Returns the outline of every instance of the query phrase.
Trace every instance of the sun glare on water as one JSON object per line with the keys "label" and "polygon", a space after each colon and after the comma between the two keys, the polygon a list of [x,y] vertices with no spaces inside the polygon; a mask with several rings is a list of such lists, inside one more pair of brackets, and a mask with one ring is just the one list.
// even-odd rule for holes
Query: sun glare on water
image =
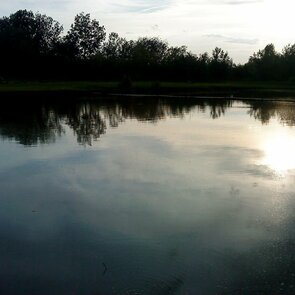
{"label": "sun glare on water", "polygon": [[277,173],[279,174],[283,174],[289,170],[295,169],[295,136],[291,136],[290,134],[284,133],[277,133],[264,142],[262,147],[264,152],[264,157],[261,164],[266,165]]}

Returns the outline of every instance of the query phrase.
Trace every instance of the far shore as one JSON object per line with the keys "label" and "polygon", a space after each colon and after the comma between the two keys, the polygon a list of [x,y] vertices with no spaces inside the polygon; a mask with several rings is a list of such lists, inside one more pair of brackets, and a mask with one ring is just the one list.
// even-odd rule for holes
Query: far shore
{"label": "far shore", "polygon": [[134,82],[127,84],[115,81],[111,82],[99,81],[64,81],[60,82],[44,81],[12,81],[0,83],[0,97],[4,98],[25,96],[23,97],[52,97],[55,95],[69,97],[80,97],[85,96],[93,98],[103,96],[114,97],[118,96],[151,97],[201,98],[216,99],[273,99],[295,100],[295,83],[287,82],[251,82],[247,81],[243,82],[201,82],[197,83],[187,82],[156,82],[146,81]]}

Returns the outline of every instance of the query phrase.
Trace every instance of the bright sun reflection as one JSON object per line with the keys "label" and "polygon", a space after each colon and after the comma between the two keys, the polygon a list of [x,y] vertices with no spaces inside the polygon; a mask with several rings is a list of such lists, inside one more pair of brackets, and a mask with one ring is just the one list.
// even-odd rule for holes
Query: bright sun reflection
{"label": "bright sun reflection", "polygon": [[266,165],[277,172],[277,173],[282,174],[287,171],[295,168],[295,136],[291,136],[286,133],[279,133],[265,141],[263,145],[263,150],[265,155],[262,164]]}

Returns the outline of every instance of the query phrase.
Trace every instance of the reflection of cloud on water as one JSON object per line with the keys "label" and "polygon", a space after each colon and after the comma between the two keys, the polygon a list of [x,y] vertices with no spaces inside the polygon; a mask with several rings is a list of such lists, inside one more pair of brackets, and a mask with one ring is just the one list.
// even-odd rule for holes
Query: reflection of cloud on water
{"label": "reflection of cloud on water", "polygon": [[276,175],[273,170],[266,165],[260,165],[254,164],[258,161],[263,158],[263,151],[256,149],[245,148],[237,146],[203,146],[203,152],[199,155],[208,159],[213,158],[215,161],[215,166],[219,171],[224,173],[239,174],[248,174],[268,179],[273,179]]}
{"label": "reflection of cloud on water", "polygon": [[245,173],[251,174],[253,176],[261,177],[269,179],[273,179],[277,178],[277,174],[270,168],[266,165],[256,165],[252,164],[254,165],[247,165],[246,169],[245,170],[244,169]]}
{"label": "reflection of cloud on water", "polygon": [[[239,127],[253,121],[245,114],[238,114],[230,111],[225,104],[218,108],[215,104],[157,104],[149,106],[139,106],[115,103],[108,106],[96,105],[61,109],[56,107],[56,126],[63,125],[65,133],[56,144],[41,145],[24,149],[22,145],[2,142],[2,150],[6,149],[0,176],[1,189],[5,193],[1,196],[0,219],[2,250],[1,260],[6,266],[15,261],[9,270],[11,275],[1,276],[0,282],[14,284],[12,278],[17,278],[19,286],[24,286],[38,272],[37,289],[41,284],[48,286],[48,293],[54,294],[63,287],[80,285],[87,292],[90,285],[101,286],[103,295],[108,293],[111,283],[121,290],[143,287],[155,294],[178,288],[189,294],[194,294],[197,287],[208,292],[199,293],[224,294],[228,291],[241,290],[243,294],[259,294],[259,289],[272,287],[278,294],[281,287],[285,294],[292,294],[293,251],[295,194],[294,181],[277,180],[271,167],[265,164],[257,164],[265,155],[265,151],[257,143],[257,138],[261,138],[263,143],[266,126],[260,127],[257,136],[249,129]],[[26,118],[16,116],[11,118],[2,116],[2,136],[12,136],[21,139],[16,131]],[[98,144],[91,147],[87,145],[104,133],[109,125],[121,128],[111,129]],[[102,263],[107,264],[108,272],[101,278]],[[23,143],[38,143],[38,136],[33,134],[32,140]],[[31,116],[41,121],[49,116]],[[40,124],[46,132],[52,125]],[[136,122],[148,119],[156,124]],[[55,286],[47,282],[55,278]],[[224,115],[220,121],[211,119]],[[86,145],[76,145],[77,139]],[[17,159],[11,159],[11,154],[17,154]],[[192,111],[205,111],[204,115]],[[3,126],[11,126],[3,132]],[[27,272],[19,272],[20,267]]]}
{"label": "reflection of cloud on water", "polygon": [[266,141],[262,141],[262,148],[253,149],[236,146],[204,146],[201,155],[202,157],[213,158],[215,159],[215,164],[218,170],[228,173],[250,174],[250,175],[267,179],[275,179],[283,176],[290,170],[295,169],[295,137],[290,135],[291,136],[275,136]]}

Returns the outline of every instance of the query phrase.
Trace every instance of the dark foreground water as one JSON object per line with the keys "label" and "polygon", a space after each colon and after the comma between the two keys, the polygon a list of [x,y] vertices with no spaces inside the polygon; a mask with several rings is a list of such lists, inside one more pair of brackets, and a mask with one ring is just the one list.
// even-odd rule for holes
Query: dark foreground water
{"label": "dark foreground water", "polygon": [[89,294],[93,295],[132,294],[295,294],[295,126],[295,104],[283,102],[193,101],[129,99],[92,102],[23,104],[12,102],[1,106],[0,115],[0,294],[43,294]]}

